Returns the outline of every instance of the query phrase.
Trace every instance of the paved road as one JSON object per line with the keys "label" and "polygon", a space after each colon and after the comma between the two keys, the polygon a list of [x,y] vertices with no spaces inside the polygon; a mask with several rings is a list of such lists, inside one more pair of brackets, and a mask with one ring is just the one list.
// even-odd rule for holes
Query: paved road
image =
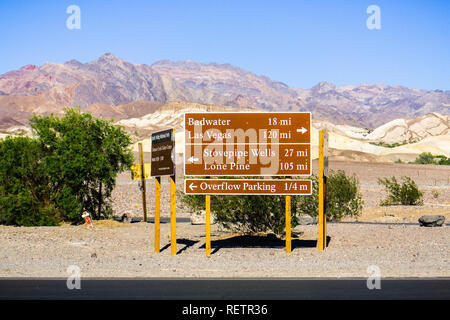
{"label": "paved road", "polygon": [[424,279],[381,279],[381,290],[368,290],[366,279],[306,279],[302,280],[296,279],[119,279],[113,280],[81,279],[81,290],[69,290],[66,285],[67,279],[37,280],[22,280],[0,279],[0,300],[19,299],[107,299],[192,300],[256,300],[349,299],[450,299],[450,278],[428,278]]}

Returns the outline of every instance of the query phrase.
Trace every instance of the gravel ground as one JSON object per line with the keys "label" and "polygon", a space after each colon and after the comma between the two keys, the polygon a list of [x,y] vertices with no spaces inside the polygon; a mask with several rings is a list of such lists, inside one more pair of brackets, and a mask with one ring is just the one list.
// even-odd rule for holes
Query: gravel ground
{"label": "gravel ground", "polygon": [[283,240],[276,239],[273,235],[254,237],[231,235],[219,230],[215,224],[212,228],[213,254],[209,258],[204,255],[205,231],[203,226],[194,226],[187,223],[177,224],[178,254],[171,257],[169,233],[170,224],[161,224],[161,245],[162,251],[158,254],[154,252],[154,225],[149,223],[122,224],[118,222],[97,222],[94,229],[90,230],[83,226],[41,227],[0,227],[0,277],[66,277],[68,265],[79,265],[83,277],[312,277],[368,277],[367,267],[373,265],[380,267],[382,277],[450,277],[450,247],[449,226],[437,228],[428,228],[410,225],[328,224],[329,246],[323,253],[316,250],[317,226],[300,226],[293,230],[298,236],[293,238],[293,250],[291,254],[285,253]]}
{"label": "gravel ground", "polygon": [[[359,221],[382,223],[374,224],[333,223],[328,225],[329,247],[323,253],[316,250],[317,226],[298,226],[292,230],[299,237],[293,239],[293,253],[285,254],[283,240],[276,239],[273,235],[254,237],[234,235],[219,229],[217,225],[212,225],[213,253],[209,258],[205,256],[205,226],[186,223],[177,223],[178,255],[170,256],[170,223],[161,224],[161,254],[154,253],[154,224],[140,223],[125,224],[114,221],[96,221],[94,230],[89,230],[85,226],[37,227],[14,227],[0,226],[0,277],[65,277],[68,265],[78,265],[84,277],[317,277],[367,277],[367,266],[375,265],[380,268],[382,277],[450,276],[450,183],[450,166],[432,166],[401,164],[381,164],[330,162],[330,168],[334,170],[344,169],[347,174],[355,174],[360,181],[365,207]],[[412,176],[424,193],[425,206],[409,207],[399,206],[379,207],[377,203],[385,197],[384,191],[377,183],[377,177],[404,176]],[[131,181],[129,172],[119,176],[113,195],[113,208],[117,217],[125,213],[133,217],[142,217],[141,197],[136,181]],[[447,225],[439,228],[418,227],[417,218],[425,214],[440,214],[445,216]],[[168,177],[162,179],[161,215],[168,218],[170,210]],[[147,189],[148,217],[152,218],[154,210],[154,180],[149,180]],[[190,213],[179,205],[176,217],[189,217]],[[183,190],[183,175],[178,171],[177,190]],[[431,190],[436,190],[440,195],[436,198],[432,196]],[[347,223],[357,219],[345,219]],[[415,223],[408,226],[400,223]]]}

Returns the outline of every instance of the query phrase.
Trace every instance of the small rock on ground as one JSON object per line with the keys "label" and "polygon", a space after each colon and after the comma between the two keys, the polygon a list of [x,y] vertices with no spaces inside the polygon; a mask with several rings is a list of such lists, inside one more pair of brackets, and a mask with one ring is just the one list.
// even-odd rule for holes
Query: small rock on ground
{"label": "small rock on ground", "polygon": [[318,223],[317,218],[314,218],[308,215],[304,215],[306,216],[301,216],[299,219],[299,224],[302,225],[311,225],[316,224]]}
{"label": "small rock on ground", "polygon": [[445,221],[445,217],[441,215],[425,215],[421,217],[420,217],[418,221],[420,225],[420,226],[433,227],[439,227],[443,225]]}

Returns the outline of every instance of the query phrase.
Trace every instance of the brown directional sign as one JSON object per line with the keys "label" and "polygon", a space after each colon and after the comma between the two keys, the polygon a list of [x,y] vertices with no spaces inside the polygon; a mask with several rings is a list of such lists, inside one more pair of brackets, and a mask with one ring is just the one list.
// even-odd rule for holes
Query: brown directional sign
{"label": "brown directional sign", "polygon": [[242,176],[311,175],[311,148],[310,144],[311,114],[298,112],[286,113],[249,113],[245,112],[225,113],[185,113],[185,175],[198,176],[228,176],[237,175]]}
{"label": "brown directional sign", "polygon": [[[186,146],[187,152],[185,152],[186,175],[199,175],[218,176],[237,175],[241,176],[250,175],[256,176],[261,175],[309,175],[311,167],[310,158],[310,145],[303,144],[291,145],[259,145],[257,144],[237,145],[208,144],[210,145],[192,145]],[[194,156],[199,153],[203,156]]]}
{"label": "brown directional sign", "polygon": [[151,159],[151,176],[158,176],[175,175],[175,166],[174,162],[175,152],[175,144],[174,129],[169,129],[163,131],[152,133],[151,138],[152,138]]}
{"label": "brown directional sign", "polygon": [[210,142],[219,143],[245,143],[249,142],[270,143],[310,143],[310,134],[311,114],[302,112],[277,113],[263,112],[224,112],[220,113],[185,113],[185,119],[186,143],[206,143]]}
{"label": "brown directional sign", "polygon": [[311,180],[298,180],[294,179],[290,180],[262,179],[223,179],[219,180],[211,179],[185,179],[185,194],[199,194],[222,195],[304,195],[311,195]]}

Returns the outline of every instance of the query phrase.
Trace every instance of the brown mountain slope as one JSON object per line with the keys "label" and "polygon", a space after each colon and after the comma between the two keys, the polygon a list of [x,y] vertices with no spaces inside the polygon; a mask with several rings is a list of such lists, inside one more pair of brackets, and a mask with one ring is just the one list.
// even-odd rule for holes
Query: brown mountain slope
{"label": "brown mountain slope", "polygon": [[51,113],[60,114],[62,113],[62,107],[56,103],[49,100],[41,96],[0,96],[0,129],[4,130],[12,126],[26,126],[29,118],[35,114],[39,114],[46,115]]}
{"label": "brown mountain slope", "polygon": [[[329,120],[336,124],[345,124],[373,128],[397,118],[412,118],[433,112],[448,115],[450,104],[450,92],[424,90],[407,88],[400,86],[393,87],[381,84],[365,84],[353,86],[338,86],[324,81],[309,89],[292,88],[284,84],[228,64],[203,64],[191,61],[176,62],[166,61],[159,61],[150,66],[133,64],[108,53],[91,62],[83,63],[73,60],[62,64],[46,63],[40,67],[31,65],[0,75],[0,97],[9,97],[9,101],[0,101],[0,109],[14,102],[18,107],[17,115],[10,109],[7,117],[20,122],[25,117],[19,112],[26,112],[31,105],[22,97],[35,97],[33,107],[43,113],[55,110],[56,106],[70,106],[79,105],[83,108],[91,107],[92,113],[107,117],[126,118],[142,115],[153,108],[143,103],[121,109],[115,107],[141,101],[147,101],[163,104],[169,101],[180,100],[206,104],[223,105],[234,107],[254,106],[268,111],[311,111],[315,120]],[[0,121],[6,121],[6,116],[0,115]]]}

